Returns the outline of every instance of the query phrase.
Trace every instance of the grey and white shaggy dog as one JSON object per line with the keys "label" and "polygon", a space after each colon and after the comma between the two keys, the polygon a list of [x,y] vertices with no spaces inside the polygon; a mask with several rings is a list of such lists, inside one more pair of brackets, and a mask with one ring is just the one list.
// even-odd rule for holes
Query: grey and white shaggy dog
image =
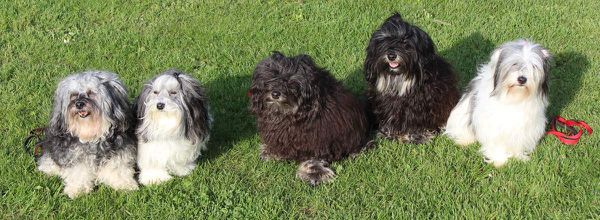
{"label": "grey and white shaggy dog", "polygon": [[114,73],[101,71],[88,71],[68,76],[59,83],[54,96],[54,105],[49,126],[46,130],[46,137],[41,142],[43,152],[38,161],[38,169],[49,175],[56,175],[62,178],[64,182],[64,193],[72,198],[91,192],[97,183],[103,183],[115,189],[122,190],[136,190],[138,186],[134,178],[134,172],[136,145],[132,127],[133,117],[128,100],[127,92],[123,84]]}
{"label": "grey and white shaggy dog", "polygon": [[261,142],[261,158],[265,160],[271,159],[296,161],[301,163],[296,176],[314,186],[329,181],[336,175],[328,166],[330,162],[339,160],[360,152],[368,145],[368,123],[363,107],[355,97],[348,91],[327,71],[317,66],[308,55],[301,55],[293,57],[287,57],[278,52],[274,52],[271,56],[261,61],[255,69],[251,87],[248,94],[251,100],[250,107],[251,112],[256,116],[258,129]]}
{"label": "grey and white shaggy dog", "polygon": [[369,108],[375,117],[380,136],[412,143],[422,143],[428,141],[443,128],[452,109],[458,101],[459,95],[456,77],[450,64],[436,53],[434,44],[429,35],[419,28],[406,22],[396,13],[387,19],[379,29],[373,33],[368,46],[366,50],[367,54],[364,66],[366,80],[368,84]]}
{"label": "grey and white shaggy dog", "polygon": [[546,132],[546,109],[548,105],[548,81],[550,68],[551,54],[546,48],[529,40],[519,39],[502,45],[493,52],[488,63],[484,64],[479,67],[477,76],[471,81],[465,93],[458,104],[451,113],[447,123],[446,134],[459,144],[465,146],[478,141],[482,145],[480,150],[487,162],[501,168],[511,158],[527,161],[539,141]]}
{"label": "grey and white shaggy dog", "polygon": [[185,176],[192,172],[196,165],[196,160],[200,155],[202,150],[207,150],[206,145],[209,139],[209,131],[212,119],[209,114],[208,101],[201,86],[199,81],[180,71],[172,69],[157,76],[144,85],[141,93],[136,102],[138,125],[136,132],[138,139],[138,154],[137,163],[140,169],[139,182],[144,185],[160,183],[171,179],[170,173],[179,176]]}

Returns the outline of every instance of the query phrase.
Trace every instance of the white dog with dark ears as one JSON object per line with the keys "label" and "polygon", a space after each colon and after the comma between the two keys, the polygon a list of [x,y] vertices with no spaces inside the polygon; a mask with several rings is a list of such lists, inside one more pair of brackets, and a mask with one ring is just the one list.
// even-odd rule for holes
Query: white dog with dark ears
{"label": "white dog with dark ears", "polygon": [[143,90],[137,100],[136,108],[139,125],[136,131],[138,138],[138,156],[137,160],[140,171],[139,182],[144,185],[157,184],[171,179],[171,174],[182,176],[190,174],[196,166],[196,160],[200,155],[202,150],[206,150],[212,120],[209,114],[207,99],[199,81],[177,70],[168,70],[154,78],[144,85]]}
{"label": "white dog with dark ears", "polygon": [[548,87],[547,83],[549,70],[550,53],[544,47],[527,40],[518,40],[506,43],[495,50],[492,55],[489,63],[482,65],[479,69],[478,74],[470,83],[466,92],[451,113],[446,126],[446,134],[460,145],[468,145],[478,140],[482,146],[480,150],[487,162],[499,167],[505,164],[509,158],[516,158],[522,160],[528,160],[531,153],[545,132],[546,121],[546,109],[548,105]]}

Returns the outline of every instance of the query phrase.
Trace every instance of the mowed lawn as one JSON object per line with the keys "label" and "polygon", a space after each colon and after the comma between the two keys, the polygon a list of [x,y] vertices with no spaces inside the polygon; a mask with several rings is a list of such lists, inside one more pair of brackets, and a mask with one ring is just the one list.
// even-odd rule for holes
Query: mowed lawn
{"label": "mowed lawn", "polygon": [[[353,159],[332,164],[338,175],[333,183],[311,187],[295,178],[296,164],[289,162],[264,162],[259,159],[258,138],[253,117],[248,113],[246,93],[255,64],[275,50],[291,55],[307,52],[320,65],[326,67],[356,94],[361,95],[365,88],[362,69],[366,46],[371,34],[392,12],[397,11],[430,34],[440,54],[453,65],[459,76],[461,90],[475,73],[477,65],[486,62],[491,51],[501,43],[519,38],[529,38],[547,47],[555,56],[551,72],[549,117],[558,114],[570,119],[582,119],[600,132],[600,1],[385,1],[222,1],[151,3],[147,1],[87,1],[79,3],[75,1],[17,1],[1,0],[0,5],[0,101],[2,108],[0,130],[0,218],[62,219],[67,218],[99,219],[264,218],[474,218],[496,219],[519,218],[600,219],[600,134],[584,136],[577,146],[565,146],[552,136],[544,137],[528,163],[512,161],[504,168],[496,169],[484,163],[476,145],[460,148],[444,135],[425,145],[412,145],[380,140],[377,147]],[[22,141],[31,129],[45,125],[49,119],[53,93],[59,80],[70,73],[88,69],[102,69],[117,72],[129,89],[131,100],[135,97],[146,80],[171,67],[178,68],[201,80],[207,90],[215,119],[209,150],[199,161],[199,167],[188,177],[178,178],[159,186],[143,187],[133,192],[119,192],[101,185],[91,194],[72,200],[63,195],[61,179],[36,172],[34,159],[22,149]]]}

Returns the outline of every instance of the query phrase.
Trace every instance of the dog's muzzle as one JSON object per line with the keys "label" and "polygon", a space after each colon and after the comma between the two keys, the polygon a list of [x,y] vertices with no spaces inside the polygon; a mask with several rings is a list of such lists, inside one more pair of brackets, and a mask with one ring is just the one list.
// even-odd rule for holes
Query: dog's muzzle
{"label": "dog's muzzle", "polygon": [[163,103],[157,103],[156,108],[159,110],[163,110],[165,108],[165,104]]}
{"label": "dog's muzzle", "polygon": [[89,108],[87,108],[88,102],[86,99],[82,98],[75,100],[75,104],[74,104],[76,112],[77,115],[81,118],[85,118],[89,116],[90,114]]}
{"label": "dog's muzzle", "polygon": [[391,52],[386,55],[386,60],[388,64],[389,68],[394,69],[398,69],[400,64],[400,63],[398,59],[398,55],[394,53]]}
{"label": "dog's muzzle", "polygon": [[517,81],[520,85],[524,85],[527,81],[527,78],[523,76],[519,76],[517,79]]}

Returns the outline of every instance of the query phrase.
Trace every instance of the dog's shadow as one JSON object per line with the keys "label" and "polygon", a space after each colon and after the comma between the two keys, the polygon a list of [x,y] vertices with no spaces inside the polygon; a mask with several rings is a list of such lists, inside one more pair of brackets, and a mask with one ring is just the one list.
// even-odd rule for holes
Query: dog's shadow
{"label": "dog's shadow", "polygon": [[475,76],[477,72],[478,66],[488,61],[491,54],[495,47],[494,43],[482,36],[479,32],[475,32],[464,38],[450,48],[449,48],[438,53],[453,66],[454,70],[457,75],[459,91],[464,91],[464,89]]}
{"label": "dog's shadow", "polygon": [[579,91],[581,87],[583,75],[589,67],[589,60],[585,55],[577,52],[569,51],[570,52],[565,52],[554,55],[549,78],[549,91],[550,105],[548,109],[548,114],[552,116],[560,114],[573,99]]}
{"label": "dog's shadow", "polygon": [[207,82],[204,85],[210,98],[209,103],[211,107],[211,113],[214,120],[207,152],[201,158],[199,162],[210,160],[216,158],[230,150],[237,142],[244,140],[256,134],[255,122],[248,109],[248,101],[247,92],[251,84],[251,75],[229,75],[225,74]]}

